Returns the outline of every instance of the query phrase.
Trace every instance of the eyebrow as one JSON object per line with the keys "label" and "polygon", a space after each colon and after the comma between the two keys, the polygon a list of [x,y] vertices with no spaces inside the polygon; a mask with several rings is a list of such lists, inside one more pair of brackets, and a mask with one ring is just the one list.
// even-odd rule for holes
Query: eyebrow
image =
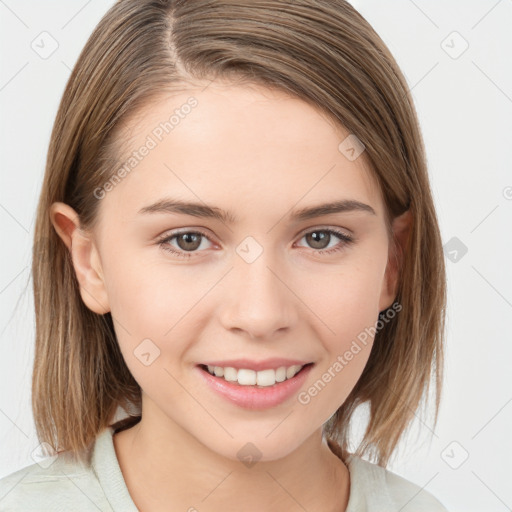
{"label": "eyebrow", "polygon": [[[184,201],[178,199],[168,198],[163,198],[152,204],[144,207],[139,210],[138,214],[157,213],[174,213],[190,215],[195,217],[204,218],[213,218],[228,224],[233,224],[237,222],[237,217],[230,211],[225,211],[217,207],[199,203]],[[301,221],[323,216],[337,213],[358,212],[365,212],[376,216],[375,210],[369,205],[356,200],[351,200],[345,199],[303,208],[295,211],[290,216],[291,220]]]}

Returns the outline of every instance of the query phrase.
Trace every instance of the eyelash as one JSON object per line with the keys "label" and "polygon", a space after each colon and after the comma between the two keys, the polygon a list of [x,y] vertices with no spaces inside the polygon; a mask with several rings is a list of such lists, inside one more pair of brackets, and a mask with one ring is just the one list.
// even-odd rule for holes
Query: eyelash
{"label": "eyelash", "polygon": [[[316,232],[323,232],[328,233],[337,237],[343,242],[333,248],[326,250],[313,250],[313,252],[320,255],[327,254],[331,254],[340,251],[346,246],[351,244],[354,242],[354,238],[340,231],[330,228],[326,228],[318,229],[318,228],[306,232],[302,234],[301,239],[307,235]],[[209,237],[204,233],[200,231],[181,231],[168,235],[166,234],[164,238],[159,240],[158,244],[162,249],[171,253],[176,256],[184,258],[188,258],[192,257],[194,253],[202,251],[192,251],[188,252],[176,250],[169,245],[169,242],[178,236],[184,234],[192,234],[201,235],[211,241]]]}

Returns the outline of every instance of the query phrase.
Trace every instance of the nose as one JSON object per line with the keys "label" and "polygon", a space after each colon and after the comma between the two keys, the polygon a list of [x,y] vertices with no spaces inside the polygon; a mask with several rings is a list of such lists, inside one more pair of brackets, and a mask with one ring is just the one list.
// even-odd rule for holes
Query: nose
{"label": "nose", "polygon": [[241,258],[235,258],[234,268],[229,274],[223,285],[222,297],[220,299],[220,319],[224,328],[233,332],[242,333],[251,338],[263,340],[275,337],[278,332],[282,334],[295,326],[299,317],[298,307],[300,302],[287,283],[287,273],[276,264],[276,260],[267,258],[265,250],[255,261],[248,263]]}

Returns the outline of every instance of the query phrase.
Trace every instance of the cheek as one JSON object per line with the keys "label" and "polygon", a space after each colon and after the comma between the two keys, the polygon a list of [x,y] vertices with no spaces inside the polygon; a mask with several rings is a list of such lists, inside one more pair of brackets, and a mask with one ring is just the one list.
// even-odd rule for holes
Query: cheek
{"label": "cheek", "polygon": [[321,320],[316,332],[317,337],[322,343],[325,355],[318,364],[315,373],[299,395],[297,400],[302,407],[306,407],[312,417],[320,418],[325,421],[341,406],[357,382],[369,358],[375,333],[375,329],[379,316],[379,300],[387,258],[384,253],[374,253],[372,258],[359,258],[358,264],[341,266],[328,276],[316,276],[316,286],[310,281],[310,286],[303,288],[303,294],[308,297],[308,304],[314,304],[311,308]]}
{"label": "cheek", "polygon": [[197,267],[168,263],[155,247],[150,257],[125,257],[115,260],[115,264],[106,266],[107,291],[113,315],[130,331],[134,331],[143,336],[153,335],[161,339],[183,318],[187,315],[208,291],[212,284],[209,279],[199,277]]}
{"label": "cheek", "polygon": [[379,308],[379,300],[381,288],[381,281],[374,275],[364,272],[354,272],[350,279],[345,279],[337,290],[327,311],[335,333],[336,343],[341,350],[348,341],[354,338],[371,326],[378,320]]}
{"label": "cheek", "polygon": [[197,314],[204,311],[206,301],[199,303],[201,298],[206,295],[212,284],[209,279],[198,279],[197,272],[183,265],[175,266],[132,258],[120,258],[115,260],[115,265],[105,265],[105,273],[111,312],[118,341],[122,354],[131,373],[142,387],[151,386],[151,382],[167,368],[174,373],[181,371],[176,361],[181,361],[188,348],[191,338],[191,330],[202,328]]}
{"label": "cheek", "polygon": [[347,343],[367,328],[374,325],[378,319],[380,298],[383,287],[387,256],[383,250],[368,251],[368,255],[358,252],[357,257],[349,258],[330,272],[317,273],[301,286],[301,294],[315,315],[323,321],[324,325],[321,338],[325,340],[330,350],[342,350]]}
{"label": "cheek", "polygon": [[297,397],[299,407],[304,407],[309,418],[321,419],[322,424],[328,420],[345,401],[359,379],[369,358],[372,347],[375,332],[374,328],[378,317],[378,312],[366,302],[352,293],[345,307],[340,307],[333,309],[331,314],[325,317],[325,321],[333,332],[323,329],[324,335],[318,338],[323,343],[324,355],[318,363],[310,378]]}

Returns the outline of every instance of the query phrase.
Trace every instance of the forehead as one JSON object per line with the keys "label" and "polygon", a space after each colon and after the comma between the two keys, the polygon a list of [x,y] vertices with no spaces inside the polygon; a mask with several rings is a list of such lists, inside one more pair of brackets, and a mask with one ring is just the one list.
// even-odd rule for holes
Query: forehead
{"label": "forehead", "polygon": [[162,96],[149,103],[124,124],[118,135],[120,146],[118,167],[125,166],[124,176],[107,195],[107,203],[116,205],[116,210],[130,216],[147,204],[165,195],[220,205],[229,205],[229,209],[237,211],[237,217],[244,218],[244,211],[259,207],[262,213],[319,202],[347,198],[370,203],[380,216],[383,208],[381,193],[364,153],[355,159],[349,159],[342,150],[351,141],[349,132],[342,126],[335,123],[315,107],[284,92],[253,85],[237,86],[214,82],[202,86]]}

